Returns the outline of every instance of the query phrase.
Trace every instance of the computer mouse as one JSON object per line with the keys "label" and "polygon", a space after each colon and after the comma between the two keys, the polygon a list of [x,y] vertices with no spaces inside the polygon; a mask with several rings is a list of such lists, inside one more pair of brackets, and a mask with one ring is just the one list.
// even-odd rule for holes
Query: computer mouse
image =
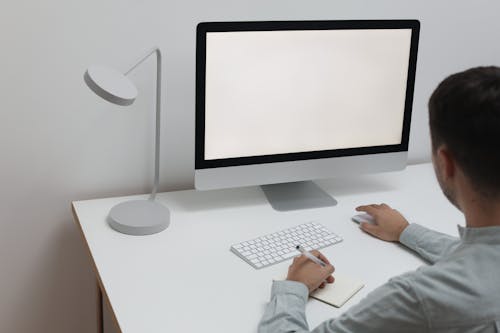
{"label": "computer mouse", "polygon": [[366,213],[362,213],[364,214],[359,214],[352,217],[352,220],[358,224],[363,222],[373,224],[375,224],[375,222],[374,218],[370,215]]}

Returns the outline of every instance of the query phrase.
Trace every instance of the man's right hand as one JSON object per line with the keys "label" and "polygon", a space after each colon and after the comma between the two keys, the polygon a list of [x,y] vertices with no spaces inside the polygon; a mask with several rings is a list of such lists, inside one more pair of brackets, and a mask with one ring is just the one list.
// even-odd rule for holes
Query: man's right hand
{"label": "man's right hand", "polygon": [[360,228],[364,231],[380,239],[387,241],[399,241],[401,234],[409,224],[407,220],[396,210],[385,204],[373,204],[369,205],[358,206],[355,210],[364,212],[372,216],[375,222],[374,224],[366,223],[361,223]]}
{"label": "man's right hand", "polygon": [[287,280],[299,282],[303,283],[309,289],[309,293],[311,293],[318,288],[323,288],[326,283],[333,283],[335,278],[331,275],[334,271],[334,268],[323,254],[316,250],[311,251],[312,254],[328,265],[323,267],[309,259],[303,255],[294,258],[293,262],[288,271]]}

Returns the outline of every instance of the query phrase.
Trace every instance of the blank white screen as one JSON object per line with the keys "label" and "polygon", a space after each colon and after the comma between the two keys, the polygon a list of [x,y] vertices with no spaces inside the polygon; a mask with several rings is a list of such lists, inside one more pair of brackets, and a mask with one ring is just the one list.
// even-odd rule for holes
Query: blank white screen
{"label": "blank white screen", "polygon": [[399,144],[401,143],[411,35],[411,29],[377,29],[373,30],[337,30],[209,32],[206,39],[205,151],[205,160],[265,155]]}

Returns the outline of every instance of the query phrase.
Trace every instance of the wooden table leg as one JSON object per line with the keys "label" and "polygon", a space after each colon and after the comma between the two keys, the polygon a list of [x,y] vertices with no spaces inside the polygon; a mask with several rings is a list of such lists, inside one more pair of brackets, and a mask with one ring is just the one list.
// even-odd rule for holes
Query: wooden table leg
{"label": "wooden table leg", "polygon": [[97,326],[97,332],[100,333],[104,333],[103,316],[103,300],[102,291],[100,287],[99,283],[97,280],[96,287],[96,308],[97,314],[96,312]]}

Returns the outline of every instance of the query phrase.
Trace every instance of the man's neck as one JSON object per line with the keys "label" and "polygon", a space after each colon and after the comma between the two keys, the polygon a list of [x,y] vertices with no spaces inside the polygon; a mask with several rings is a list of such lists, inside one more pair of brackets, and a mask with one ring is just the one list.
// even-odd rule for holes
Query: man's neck
{"label": "man's neck", "polygon": [[500,226],[500,199],[493,200],[488,198],[488,200],[478,195],[471,195],[468,199],[464,200],[463,205],[463,211],[466,219],[466,223],[467,227],[477,227]]}

